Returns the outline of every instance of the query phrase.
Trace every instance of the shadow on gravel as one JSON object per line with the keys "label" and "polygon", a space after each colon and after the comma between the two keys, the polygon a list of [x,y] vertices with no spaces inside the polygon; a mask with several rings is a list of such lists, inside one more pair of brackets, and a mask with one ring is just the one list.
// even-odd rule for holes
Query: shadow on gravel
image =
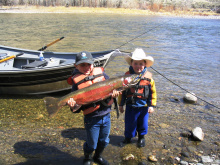
{"label": "shadow on gravel", "polygon": [[48,164],[58,165],[62,164],[63,165],[70,165],[75,164],[73,165],[78,165],[82,164],[82,159],[77,158],[67,153],[61,151],[55,147],[46,145],[46,143],[42,142],[33,143],[28,141],[23,141],[14,144],[15,154],[19,154],[28,160],[14,165],[50,165]]}
{"label": "shadow on gravel", "polygon": [[82,140],[86,140],[86,132],[84,128],[70,128],[72,129],[63,130],[61,133],[61,134],[64,138],[73,139],[77,138],[78,139]]}
{"label": "shadow on gravel", "polygon": [[[70,128],[72,129],[68,129],[61,132],[61,134],[64,138],[75,139],[75,138],[86,141],[86,132],[84,128]],[[111,135],[109,136],[110,140],[110,144],[116,146],[118,146],[121,141],[123,141],[124,137],[122,136]]]}

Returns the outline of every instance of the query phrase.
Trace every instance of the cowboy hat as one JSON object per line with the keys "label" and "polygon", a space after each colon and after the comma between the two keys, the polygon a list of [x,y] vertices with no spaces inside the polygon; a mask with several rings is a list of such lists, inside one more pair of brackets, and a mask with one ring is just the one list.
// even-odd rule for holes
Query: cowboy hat
{"label": "cowboy hat", "polygon": [[134,60],[144,60],[146,63],[146,67],[149,67],[153,65],[154,61],[153,57],[149,56],[147,56],[143,50],[143,49],[140,48],[136,48],[132,54],[132,56],[131,56],[128,55],[124,57],[126,61],[129,65],[131,65],[131,61]]}

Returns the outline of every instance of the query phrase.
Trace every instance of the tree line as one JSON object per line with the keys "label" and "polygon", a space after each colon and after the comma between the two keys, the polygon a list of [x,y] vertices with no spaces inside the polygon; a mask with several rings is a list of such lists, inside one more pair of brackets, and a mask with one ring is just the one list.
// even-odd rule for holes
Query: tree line
{"label": "tree line", "polygon": [[0,0],[0,5],[8,6],[19,5],[28,5],[49,6],[64,6],[68,7],[70,6],[91,7],[96,7],[117,8],[132,8],[145,10],[149,10],[158,11],[161,9],[169,10],[172,11],[178,9],[185,10],[193,8],[196,9],[200,8],[205,9],[210,9],[210,10],[218,12],[219,9],[220,11],[220,0]]}

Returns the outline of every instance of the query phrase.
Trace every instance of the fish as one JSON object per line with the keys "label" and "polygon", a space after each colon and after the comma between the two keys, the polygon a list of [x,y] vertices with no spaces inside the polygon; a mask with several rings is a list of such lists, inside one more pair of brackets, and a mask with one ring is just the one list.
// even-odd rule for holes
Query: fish
{"label": "fish", "polygon": [[136,85],[140,80],[136,74],[129,74],[131,75],[126,75],[120,76],[113,78],[107,79],[107,80],[95,83],[89,86],[72,92],[60,98],[50,97],[45,97],[44,100],[49,117],[54,117],[57,113],[63,106],[67,105],[67,101],[71,98],[73,98],[76,103],[75,108],[74,106],[73,112],[78,110],[82,105],[85,105],[98,102],[103,100],[111,96],[113,92],[113,90],[123,91]]}

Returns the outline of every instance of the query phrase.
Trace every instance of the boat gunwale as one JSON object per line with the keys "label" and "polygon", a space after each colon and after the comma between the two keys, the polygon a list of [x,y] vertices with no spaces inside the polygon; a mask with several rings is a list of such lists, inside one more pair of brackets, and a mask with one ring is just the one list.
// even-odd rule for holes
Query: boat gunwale
{"label": "boat gunwale", "polygon": [[[46,51],[42,51],[27,49],[12,47],[1,45],[0,46],[0,50],[3,49],[15,50],[19,51],[30,52],[38,53],[43,52],[47,54],[47,53],[50,54],[50,53],[55,54],[62,54],[71,55],[75,54],[75,55],[79,53],[80,52],[60,52]],[[109,53],[114,51],[116,50],[110,49],[112,50],[97,51],[91,51],[90,53],[94,54],[98,54],[106,52],[110,52]]]}

